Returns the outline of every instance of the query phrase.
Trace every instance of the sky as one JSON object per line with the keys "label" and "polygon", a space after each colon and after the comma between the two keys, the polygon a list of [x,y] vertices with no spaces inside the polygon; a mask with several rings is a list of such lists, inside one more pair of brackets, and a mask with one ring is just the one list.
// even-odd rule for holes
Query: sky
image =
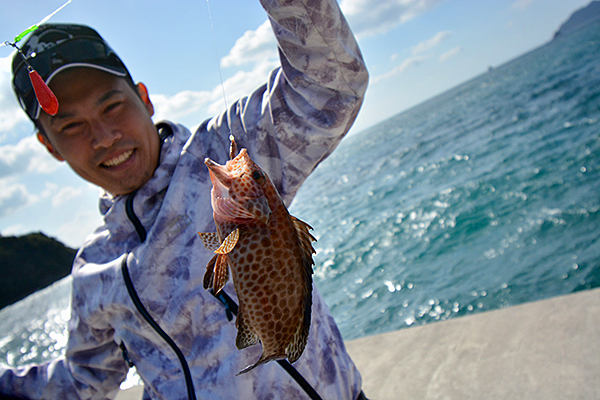
{"label": "sky", "polygon": [[[491,66],[499,66],[551,40],[554,33],[573,11],[588,4],[589,0],[340,0],[339,4],[357,38],[370,73],[370,82],[361,111],[349,134],[356,134],[380,122],[485,72]],[[154,120],[167,119],[181,123],[192,129],[224,108],[224,91],[228,104],[247,94],[264,82],[269,71],[278,65],[276,46],[266,15],[258,1],[242,0],[156,0],[74,0],[49,21],[88,24],[99,32],[124,61],[135,80],[146,84],[156,111]],[[33,127],[19,107],[10,87],[12,48],[0,46],[0,234],[4,236],[20,235],[40,231],[74,248],[80,247],[87,235],[102,223],[98,209],[98,189],[75,175],[66,163],[56,162],[36,140]],[[9,40],[62,5],[66,0],[0,0],[0,43]]]}

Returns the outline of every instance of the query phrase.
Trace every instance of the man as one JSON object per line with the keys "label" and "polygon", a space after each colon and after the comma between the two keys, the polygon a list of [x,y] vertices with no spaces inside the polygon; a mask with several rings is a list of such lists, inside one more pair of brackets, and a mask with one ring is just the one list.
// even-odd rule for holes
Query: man
{"label": "man", "polygon": [[[128,370],[127,359],[134,364],[145,385],[144,398],[163,399],[208,398],[220,399],[307,398],[305,391],[274,361],[241,376],[235,374],[260,356],[260,345],[238,351],[235,347],[236,330],[228,300],[216,298],[202,288],[205,266],[212,255],[201,243],[196,233],[215,231],[210,204],[210,181],[204,158],[225,162],[228,158],[229,136],[233,132],[239,147],[247,148],[252,158],[270,175],[288,206],[304,179],[336,146],[349,129],[361,105],[368,78],[362,56],[335,0],[319,0],[308,6],[302,1],[260,0],[268,14],[279,45],[282,66],[271,73],[266,84],[213,119],[205,121],[193,135],[184,127],[170,122],[152,123],[153,108],[146,86],[133,83],[123,63],[93,29],[73,25],[45,25],[33,33],[21,48],[32,65],[49,85],[59,100],[59,112],[53,117],[41,110],[27,80],[26,69],[17,54],[13,63],[14,87],[22,106],[38,129],[39,140],[57,160],[65,160],[77,174],[106,190],[99,202],[105,223],[86,239],[74,262],[72,312],[65,358],[14,370],[0,367],[0,393],[31,398],[113,398]],[[345,350],[339,331],[318,291],[314,289],[311,327],[307,347],[294,366],[324,399],[357,399],[361,392],[361,377]],[[235,298],[231,282],[224,289]]]}

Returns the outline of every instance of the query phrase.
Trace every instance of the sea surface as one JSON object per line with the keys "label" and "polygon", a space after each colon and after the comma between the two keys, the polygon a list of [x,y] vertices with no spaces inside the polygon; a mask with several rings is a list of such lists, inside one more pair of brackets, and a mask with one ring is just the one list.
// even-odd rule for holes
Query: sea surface
{"label": "sea surface", "polygon": [[[290,212],[311,224],[318,239],[314,281],[325,298],[346,340],[435,322],[565,294],[600,287],[600,22],[572,34],[558,39],[367,130],[348,136],[333,154],[317,168],[300,191]],[[70,299],[70,277],[0,311],[0,362],[16,365],[53,358],[64,351]]]}

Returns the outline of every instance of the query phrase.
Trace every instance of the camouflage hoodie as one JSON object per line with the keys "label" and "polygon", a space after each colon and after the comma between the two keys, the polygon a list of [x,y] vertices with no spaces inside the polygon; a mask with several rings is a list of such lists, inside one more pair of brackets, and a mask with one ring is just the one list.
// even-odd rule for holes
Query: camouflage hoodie
{"label": "camouflage hoodie", "polygon": [[[362,56],[335,0],[305,1],[262,0],[278,41],[282,65],[270,74],[267,83],[248,96],[237,101],[221,114],[201,124],[194,134],[180,125],[164,123],[162,131],[173,131],[162,144],[159,166],[154,175],[133,197],[132,209],[148,236],[142,241],[126,212],[128,196],[101,195],[100,204],[105,223],[86,239],[74,262],[72,310],[66,356],[45,364],[12,369],[0,367],[0,392],[33,398],[66,399],[101,399],[114,397],[128,370],[120,345],[125,347],[145,385],[144,398],[175,400],[188,398],[182,363],[173,349],[141,315],[134,305],[125,285],[121,267],[125,262],[137,294],[147,311],[174,343],[185,358],[198,399],[239,399],[308,398],[303,391],[277,363],[269,363],[241,376],[234,375],[258,358],[262,349],[257,345],[239,352],[235,346],[236,322],[228,320],[223,304],[202,288],[205,267],[212,254],[202,245],[196,232],[215,231],[210,203],[211,182],[204,162],[205,156],[222,163],[227,161],[230,129],[239,145],[248,149],[251,157],[268,173],[288,206],[306,177],[336,146],[351,126],[361,105],[368,78]],[[337,327],[318,290],[314,288],[311,330],[305,352],[294,365],[324,399],[355,399],[360,392],[361,377],[347,354]],[[235,299],[231,281],[224,290]]]}

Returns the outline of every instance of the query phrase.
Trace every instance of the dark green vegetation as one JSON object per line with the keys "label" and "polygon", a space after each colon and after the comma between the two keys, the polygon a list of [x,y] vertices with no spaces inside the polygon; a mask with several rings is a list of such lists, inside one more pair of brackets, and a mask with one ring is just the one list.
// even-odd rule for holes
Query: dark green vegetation
{"label": "dark green vegetation", "polygon": [[22,299],[32,293],[47,286],[68,275],[71,271],[72,262],[77,251],[67,247],[60,242],[41,233],[33,233],[19,237],[6,237],[0,236],[0,270],[2,274],[0,281],[0,309]]}

